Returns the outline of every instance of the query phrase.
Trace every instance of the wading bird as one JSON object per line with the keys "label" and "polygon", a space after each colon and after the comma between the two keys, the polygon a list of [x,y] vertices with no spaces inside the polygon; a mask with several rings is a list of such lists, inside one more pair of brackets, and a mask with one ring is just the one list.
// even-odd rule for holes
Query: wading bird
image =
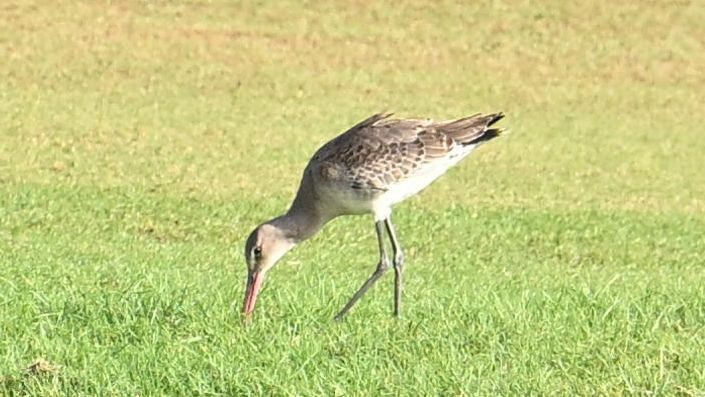
{"label": "wading bird", "polygon": [[[337,315],[335,319],[342,319],[353,306],[386,271],[393,267],[395,272],[394,315],[401,315],[402,274],[404,256],[390,217],[393,205],[419,192],[461,160],[481,144],[499,135],[503,130],[490,127],[503,117],[502,113],[484,115],[476,115],[448,121],[435,121],[428,119],[390,119],[391,114],[376,114],[361,122],[321,147],[313,156],[304,171],[298,192],[289,210],[283,215],[259,225],[247,239],[245,250],[248,273],[243,312],[248,318],[252,313],[266,274],[283,256],[297,244],[313,235],[332,219],[340,215],[371,213],[374,217],[380,257],[376,269]],[[385,248],[385,232],[389,239],[393,252],[391,264]]]}

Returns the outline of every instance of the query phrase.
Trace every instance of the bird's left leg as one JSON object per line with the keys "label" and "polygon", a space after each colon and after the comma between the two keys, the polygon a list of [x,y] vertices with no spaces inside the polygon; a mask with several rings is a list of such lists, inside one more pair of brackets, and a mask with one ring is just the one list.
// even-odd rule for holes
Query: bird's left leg
{"label": "bird's left leg", "polygon": [[384,222],[391,241],[394,256],[393,259],[393,265],[395,273],[394,307],[394,316],[401,316],[401,310],[402,280],[402,272],[404,264],[404,255],[398,240],[396,234],[393,224],[391,222],[390,217],[387,217]]}
{"label": "bird's left leg", "polygon": [[335,320],[341,320],[355,304],[367,291],[390,267],[384,243],[384,221],[380,221],[375,222],[375,227],[378,239],[380,254],[380,260],[376,270],[365,282],[353,296],[341,311],[335,316]]}

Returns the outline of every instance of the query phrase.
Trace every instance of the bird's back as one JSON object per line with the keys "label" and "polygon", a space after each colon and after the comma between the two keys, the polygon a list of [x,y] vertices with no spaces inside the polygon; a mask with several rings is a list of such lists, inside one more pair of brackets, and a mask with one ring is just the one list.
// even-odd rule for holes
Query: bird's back
{"label": "bird's back", "polygon": [[390,114],[376,114],[354,126],[344,133],[322,146],[314,155],[308,165],[317,191],[321,193],[322,199],[338,205],[343,212],[377,212],[383,210],[375,207],[388,207],[420,191],[467,155],[480,144],[499,135],[501,130],[490,127],[504,116],[500,114],[476,115],[448,121],[435,121],[428,119],[389,119]]}

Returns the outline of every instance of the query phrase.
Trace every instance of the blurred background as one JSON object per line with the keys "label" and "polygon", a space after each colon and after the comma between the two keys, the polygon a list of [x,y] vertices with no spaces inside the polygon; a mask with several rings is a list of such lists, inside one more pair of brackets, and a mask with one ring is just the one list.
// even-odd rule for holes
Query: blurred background
{"label": "blurred background", "polygon": [[705,24],[705,8],[699,2],[591,2],[579,5],[556,2],[491,1],[478,6],[449,1],[436,3],[319,2],[59,2],[5,2],[0,9],[4,27],[0,33],[0,135],[0,163],[3,185],[27,183],[156,189],[169,194],[258,200],[268,195],[289,197],[296,186],[298,174],[314,150],[322,143],[376,111],[389,110],[402,117],[450,118],[478,112],[505,111],[511,136],[483,150],[449,185],[445,177],[439,185],[453,201],[546,207],[593,207],[630,210],[701,211],[705,182],[702,130],[705,99]]}

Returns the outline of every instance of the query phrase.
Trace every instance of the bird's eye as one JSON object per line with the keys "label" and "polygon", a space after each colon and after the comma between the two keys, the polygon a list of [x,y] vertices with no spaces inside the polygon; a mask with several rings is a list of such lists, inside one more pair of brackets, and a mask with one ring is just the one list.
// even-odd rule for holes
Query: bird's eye
{"label": "bird's eye", "polygon": [[256,246],[253,250],[253,252],[255,259],[260,259],[262,255],[262,250],[260,246]]}

